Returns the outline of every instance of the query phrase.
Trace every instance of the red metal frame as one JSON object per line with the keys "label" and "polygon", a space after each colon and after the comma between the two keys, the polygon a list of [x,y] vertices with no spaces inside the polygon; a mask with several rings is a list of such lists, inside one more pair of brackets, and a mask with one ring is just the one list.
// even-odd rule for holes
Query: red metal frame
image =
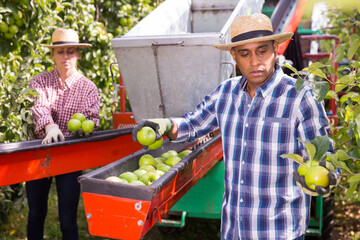
{"label": "red metal frame", "polygon": [[20,151],[12,153],[0,155],[0,186],[4,186],[57,175],[75,171],[87,169],[106,165],[134,152],[142,148],[140,144],[133,142],[131,135],[130,133],[108,140],[70,144],[38,149],[36,150]]}

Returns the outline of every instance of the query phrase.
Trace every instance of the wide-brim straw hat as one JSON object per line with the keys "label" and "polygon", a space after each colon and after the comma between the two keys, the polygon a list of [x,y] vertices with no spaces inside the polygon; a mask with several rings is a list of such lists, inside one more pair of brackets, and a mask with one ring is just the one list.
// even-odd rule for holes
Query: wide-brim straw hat
{"label": "wide-brim straw hat", "polygon": [[85,48],[90,47],[93,45],[86,43],[80,43],[78,34],[73,30],[71,29],[64,29],[60,28],[60,29],[55,30],[52,35],[52,44],[50,45],[44,45],[44,46],[49,48],[66,47],[70,47]]}
{"label": "wide-brim straw hat", "polygon": [[274,34],[272,24],[270,18],[265,15],[260,13],[258,13],[248,16],[240,16],[235,19],[231,24],[230,29],[231,43],[221,44],[215,45],[216,48],[229,51],[234,47],[245,44],[273,40],[279,43],[285,42],[293,36],[293,33],[290,32],[286,33]]}

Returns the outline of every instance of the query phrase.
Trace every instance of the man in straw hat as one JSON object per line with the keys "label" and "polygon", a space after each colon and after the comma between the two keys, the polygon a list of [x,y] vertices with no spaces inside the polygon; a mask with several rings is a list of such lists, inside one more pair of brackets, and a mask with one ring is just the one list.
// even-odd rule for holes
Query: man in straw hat
{"label": "man in straw hat", "polygon": [[[80,43],[78,35],[73,29],[58,29],[53,32],[51,45],[45,45],[51,49],[51,53],[54,63],[54,69],[49,72],[40,73],[32,78],[30,82],[30,88],[34,89],[38,94],[34,105],[31,109],[33,116],[33,120],[36,126],[35,132],[38,138],[43,139],[42,144],[50,144],[53,142],[64,141],[66,136],[71,134],[67,128],[67,123],[75,113],[83,113],[87,119],[94,120],[97,129],[99,122],[99,116],[100,100],[97,88],[95,84],[80,73],[77,69],[77,62],[80,58],[79,48],[84,48],[91,47],[91,44],[84,43]],[[77,215],[77,210],[80,194],[80,187],[77,179],[82,173],[80,170],[75,172],[59,175],[55,177],[58,196],[58,203],[60,227],[62,234],[62,239],[74,240],[78,239]],[[47,204],[49,192],[53,177],[30,181],[26,183],[26,189],[29,208],[29,212],[27,229],[28,239],[43,239],[44,228],[44,224],[47,213]]]}
{"label": "man in straw hat", "polygon": [[293,33],[274,34],[270,19],[262,14],[254,14],[250,16],[238,16],[231,25],[231,42],[214,46],[220,50],[230,51],[242,75],[223,82],[197,106],[194,112],[185,114],[182,118],[162,118],[142,120],[134,129],[133,138],[136,142],[136,134],[144,125],[155,128],[159,139],[164,133],[175,142],[191,141],[220,128],[222,140],[225,169],[225,191],[223,197],[221,221],[221,239],[282,239],[286,240],[304,239],[306,229],[309,222],[309,209],[310,199],[294,181],[293,172],[298,166],[297,162],[279,157],[283,154],[296,153],[305,156],[304,150],[298,138],[313,140],[316,136],[327,136],[328,121],[323,105],[318,103],[309,86],[298,92],[294,88],[295,80],[285,74],[276,62],[277,53],[279,44],[291,38]]}

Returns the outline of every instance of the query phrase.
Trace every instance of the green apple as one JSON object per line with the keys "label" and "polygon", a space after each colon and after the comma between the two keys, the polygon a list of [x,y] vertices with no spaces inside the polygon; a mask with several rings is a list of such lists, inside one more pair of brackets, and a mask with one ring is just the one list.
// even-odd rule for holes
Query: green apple
{"label": "green apple", "polygon": [[161,162],[162,163],[157,163],[155,167],[157,169],[161,168],[159,167],[167,166],[165,163]]}
{"label": "green apple", "polygon": [[147,172],[148,171],[146,171],[142,169],[138,169],[132,172],[138,177],[139,179],[141,175]]}
{"label": "green apple", "polygon": [[72,119],[76,119],[82,122],[85,120],[86,120],[86,118],[84,114],[80,113],[75,113],[72,117]]}
{"label": "green apple", "polygon": [[165,164],[171,167],[172,167],[177,164],[177,163],[181,161],[181,158],[177,156],[172,156],[170,157],[166,160]]}
{"label": "green apple", "polygon": [[177,151],[173,150],[170,150],[166,152],[169,153],[170,156],[177,156],[178,155]]}
{"label": "green apple", "polygon": [[137,139],[139,143],[143,145],[148,146],[152,144],[156,141],[156,134],[154,130],[151,127],[145,126],[137,132]]}
{"label": "green apple", "polygon": [[153,165],[145,164],[146,165],[142,165],[138,168],[141,169],[142,169],[146,171],[147,172],[151,172],[155,171],[155,167]]}
{"label": "green apple", "polygon": [[68,131],[71,132],[76,132],[80,129],[82,124],[80,123],[82,122],[76,119],[70,119],[68,122]]}
{"label": "green apple", "polygon": [[155,157],[154,159],[156,163],[156,164],[163,163],[164,163],[166,159],[161,157]]}
{"label": "green apple", "polygon": [[160,167],[156,169],[159,170],[165,173],[166,172],[172,167],[169,166],[164,164],[164,166],[160,166]]}
{"label": "green apple", "polygon": [[316,186],[327,187],[329,184],[328,174],[329,172],[325,167],[319,166],[311,166],[306,172],[305,177],[305,181],[307,185],[310,189],[315,190],[315,188]]}
{"label": "green apple", "polygon": [[119,178],[127,180],[129,182],[133,181],[134,180],[138,180],[138,177],[132,172],[129,171],[125,172],[121,174],[120,174]]}
{"label": "green apple", "polygon": [[188,149],[186,150],[185,150],[179,153],[178,156],[182,159],[188,155],[192,152],[192,151]]}
{"label": "green apple", "polygon": [[144,156],[143,154],[139,160],[139,166],[146,165],[151,165],[155,166],[156,165],[156,161],[155,161],[153,156],[149,154],[145,154]]}
{"label": "green apple", "polygon": [[122,179],[116,176],[110,176],[105,179],[106,181],[117,182],[128,183],[128,181],[124,179]]}
{"label": "green apple", "polygon": [[161,157],[166,159],[170,157],[171,156],[176,156],[179,154],[174,150],[170,150],[166,152],[161,155]]}
{"label": "green apple", "polygon": [[160,176],[164,175],[165,172],[162,171],[157,169],[158,170],[153,171],[156,173]]}
{"label": "green apple", "polygon": [[139,180],[134,180],[130,182],[130,184],[137,185],[147,186],[141,181]]}
{"label": "green apple", "polygon": [[311,161],[309,160],[307,161],[303,164],[298,167],[298,172],[300,176],[305,176],[306,172],[309,168],[309,167],[314,166],[318,166],[319,164],[319,162],[314,160]]}
{"label": "green apple", "polygon": [[149,145],[148,146],[149,149],[154,150],[158,149],[162,146],[163,142],[163,138],[162,137],[158,140],[157,140],[153,143]]}
{"label": "green apple", "polygon": [[160,177],[157,173],[153,172],[148,172],[144,174],[140,177],[140,179],[139,180],[143,182],[146,186],[148,186],[152,184],[154,182]]}
{"label": "green apple", "polygon": [[81,125],[81,127],[84,133],[92,133],[95,125],[94,121],[90,120],[84,120]]}

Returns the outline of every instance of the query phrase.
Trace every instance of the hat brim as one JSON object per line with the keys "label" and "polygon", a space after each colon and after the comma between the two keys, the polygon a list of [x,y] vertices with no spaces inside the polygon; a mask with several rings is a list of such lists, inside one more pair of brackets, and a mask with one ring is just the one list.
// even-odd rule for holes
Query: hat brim
{"label": "hat brim", "polygon": [[49,45],[42,45],[45,47],[52,48],[65,47],[69,47],[84,48],[92,47],[92,45],[90,44],[85,43],[81,43],[75,44],[77,43],[74,43],[70,44],[65,44]]}
{"label": "hat brim", "polygon": [[293,33],[289,32],[290,33],[285,33],[277,34],[261,37],[248,39],[246,40],[235,42],[225,44],[221,44],[215,45],[213,46],[221,50],[224,50],[229,51],[234,47],[250,43],[260,42],[273,40],[279,43],[285,42],[286,41],[290,39],[293,35]]}

